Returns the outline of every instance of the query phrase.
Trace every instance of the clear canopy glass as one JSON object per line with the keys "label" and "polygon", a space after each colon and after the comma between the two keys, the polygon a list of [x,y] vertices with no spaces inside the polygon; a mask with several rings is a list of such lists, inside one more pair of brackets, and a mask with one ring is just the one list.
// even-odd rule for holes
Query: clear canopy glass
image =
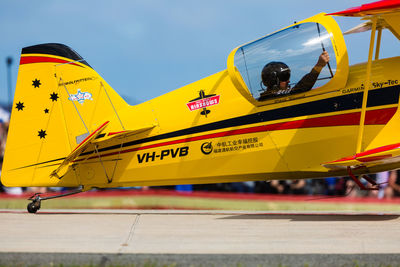
{"label": "clear canopy glass", "polygon": [[[265,65],[271,62],[283,62],[289,67],[291,73],[289,86],[293,88],[303,77],[311,71],[316,64],[322,52],[326,50],[329,54],[330,58],[329,64],[323,68],[319,75],[317,80],[312,89],[320,87],[327,83],[332,78],[336,71],[336,59],[331,40],[331,35],[321,24],[310,22],[299,24],[275,33],[240,47],[235,53],[234,64],[240,73],[249,90],[255,99],[260,99],[260,94],[264,93],[267,89],[260,76]],[[288,90],[286,94],[294,94]],[[282,93],[275,96],[276,97],[282,96]]]}

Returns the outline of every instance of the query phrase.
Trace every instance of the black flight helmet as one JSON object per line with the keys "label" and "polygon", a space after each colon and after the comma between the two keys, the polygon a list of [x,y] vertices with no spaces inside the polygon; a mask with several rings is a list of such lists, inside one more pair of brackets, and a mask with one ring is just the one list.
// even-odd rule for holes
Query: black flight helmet
{"label": "black flight helmet", "polygon": [[261,74],[262,82],[267,88],[268,89],[275,89],[279,88],[279,83],[282,81],[289,81],[291,72],[290,69],[285,63],[281,62],[271,62],[267,64],[266,64],[263,69]]}

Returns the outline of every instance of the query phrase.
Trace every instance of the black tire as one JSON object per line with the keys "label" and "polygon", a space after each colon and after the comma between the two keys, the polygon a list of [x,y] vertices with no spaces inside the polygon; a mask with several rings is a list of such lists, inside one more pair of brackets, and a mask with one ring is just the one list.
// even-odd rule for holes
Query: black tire
{"label": "black tire", "polygon": [[30,213],[36,213],[39,208],[36,204],[37,203],[31,202],[33,203],[29,203],[27,206],[27,211]]}

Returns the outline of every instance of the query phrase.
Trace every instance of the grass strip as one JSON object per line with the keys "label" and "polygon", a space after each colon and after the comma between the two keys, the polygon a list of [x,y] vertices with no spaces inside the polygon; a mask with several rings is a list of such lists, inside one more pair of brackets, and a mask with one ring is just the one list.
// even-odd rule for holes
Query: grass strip
{"label": "grass strip", "polygon": [[[400,212],[400,205],[395,204],[365,203],[328,202],[308,201],[278,201],[231,199],[217,199],[209,198],[162,196],[112,196],[108,197],[69,197],[42,201],[42,209],[105,209],[174,209],[223,210],[238,210],[261,211],[345,211],[368,212]],[[0,209],[25,209],[29,201],[24,199],[16,198],[4,198],[0,200]]]}

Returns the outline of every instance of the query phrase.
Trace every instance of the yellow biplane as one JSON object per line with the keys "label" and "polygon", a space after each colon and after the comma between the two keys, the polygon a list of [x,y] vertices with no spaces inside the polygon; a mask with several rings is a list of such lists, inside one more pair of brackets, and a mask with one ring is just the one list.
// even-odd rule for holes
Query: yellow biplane
{"label": "yellow biplane", "polygon": [[[386,29],[400,40],[400,0],[375,2],[332,14],[321,13],[234,49],[228,56],[227,69],[144,103],[130,106],[102,79],[87,62],[72,49],[62,44],[44,44],[27,47],[22,49],[17,83],[1,178],[2,183],[7,186],[80,187],[79,192],[95,188],[234,182],[254,180],[295,179],[340,176],[350,176],[359,182],[356,176],[393,169],[400,167],[400,118],[399,101],[400,57],[379,58],[382,31]],[[361,17],[365,23],[347,32],[371,31],[370,48],[367,62],[350,66],[343,34],[334,19],[334,15]],[[36,194],[28,205],[28,211],[34,214],[40,207],[41,200],[49,199]]]}

